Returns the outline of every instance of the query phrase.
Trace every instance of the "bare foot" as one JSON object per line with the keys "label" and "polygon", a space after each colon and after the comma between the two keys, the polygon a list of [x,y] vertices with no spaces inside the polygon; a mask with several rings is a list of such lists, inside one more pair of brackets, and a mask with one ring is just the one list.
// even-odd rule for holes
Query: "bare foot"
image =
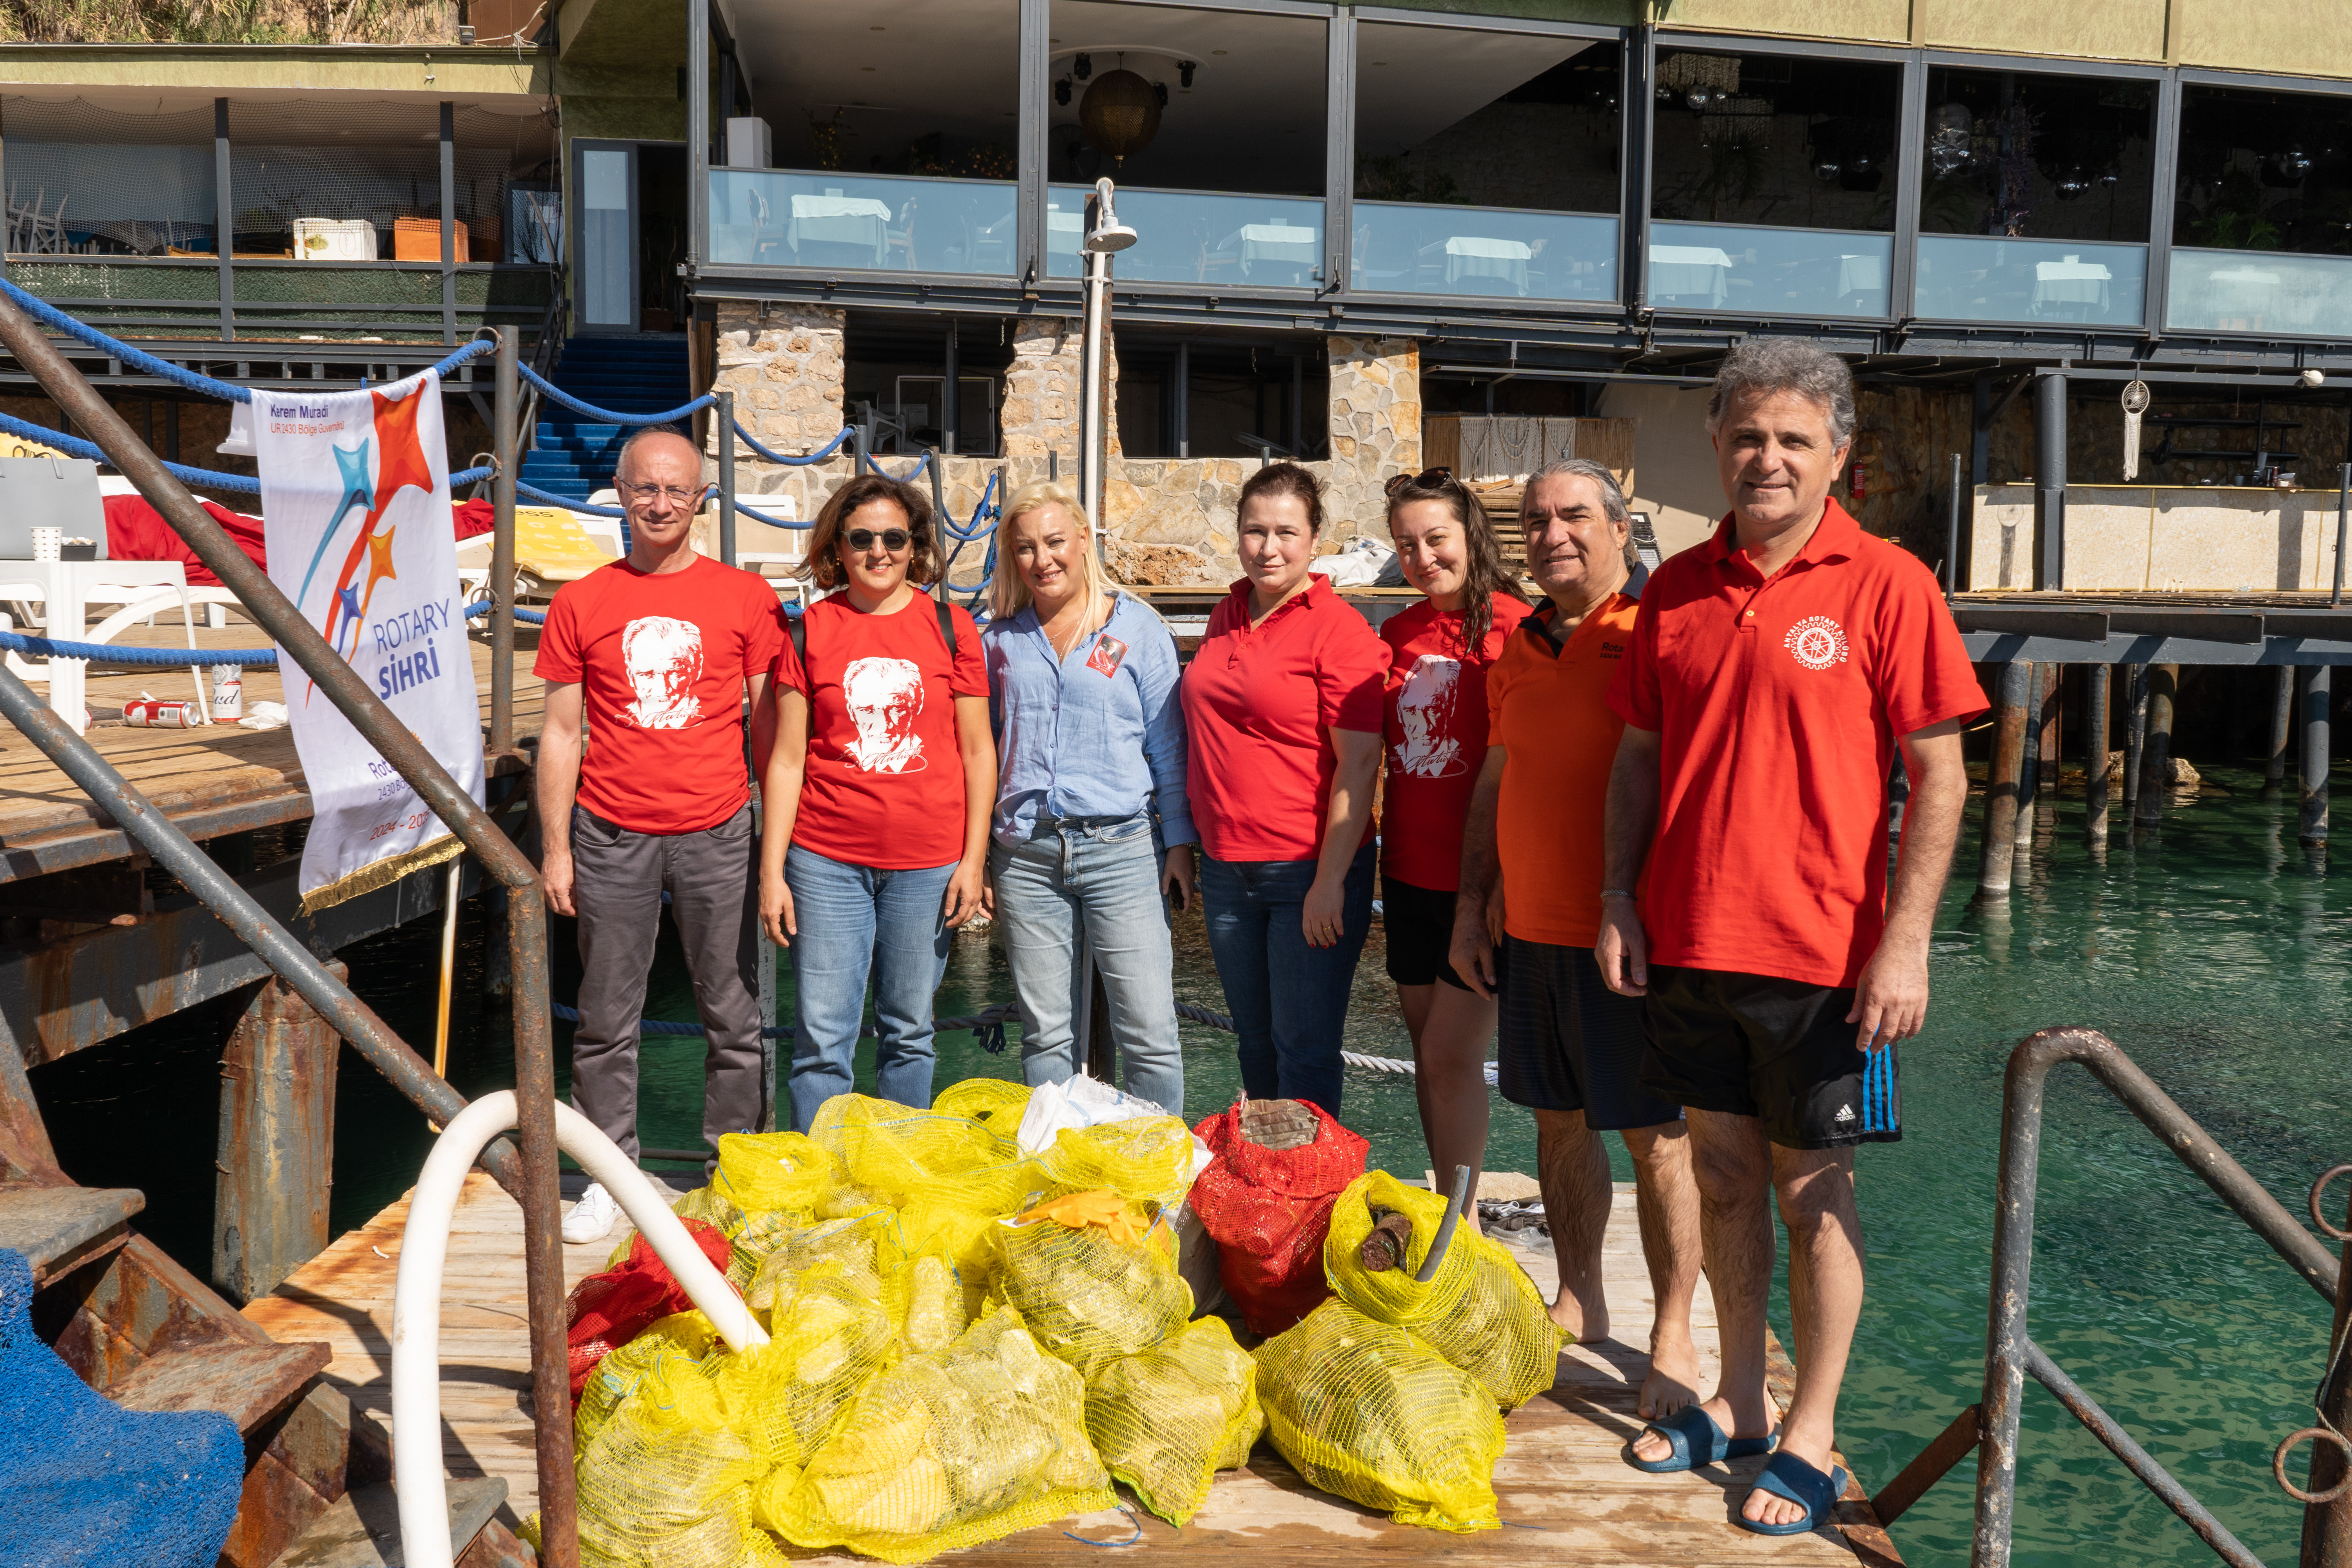
{"label": "bare foot", "polygon": [[1563,1288],[1549,1310],[1551,1319],[1572,1343],[1593,1343],[1607,1340],[1610,1332],[1610,1319],[1605,1301],[1597,1301],[1589,1306],[1580,1303],[1570,1292]]}
{"label": "bare foot", "polygon": [[[1742,1517],[1756,1523],[1786,1524],[1804,1520],[1807,1511],[1801,1505],[1759,1488],[1751,1490],[1742,1505]],[[1829,1475],[1832,1465],[1829,1444],[1808,1441],[1802,1435],[1791,1436],[1784,1433],[1781,1449]]]}
{"label": "bare foot", "polygon": [[[1771,1429],[1770,1420],[1760,1414],[1755,1422],[1744,1425],[1738,1422],[1728,1401],[1718,1395],[1703,1403],[1704,1410],[1726,1434],[1733,1437],[1756,1437],[1768,1436]],[[1656,1462],[1669,1458],[1674,1451],[1672,1443],[1661,1433],[1645,1431],[1637,1437],[1633,1447],[1633,1456],[1645,1462]],[[1750,1503],[1759,1495],[1769,1498],[1770,1494],[1752,1494]]]}
{"label": "bare foot", "polygon": [[1696,1388],[1698,1368],[1696,1351],[1686,1332],[1671,1335],[1662,1329],[1654,1332],[1651,1349],[1651,1366],[1641,1391],[1638,1411],[1644,1419],[1657,1421],[1699,1401]]}

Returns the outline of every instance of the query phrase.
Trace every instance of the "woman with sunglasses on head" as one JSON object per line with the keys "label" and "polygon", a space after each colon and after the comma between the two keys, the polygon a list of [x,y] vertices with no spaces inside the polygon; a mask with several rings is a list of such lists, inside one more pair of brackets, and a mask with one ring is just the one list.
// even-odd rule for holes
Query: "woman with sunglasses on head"
{"label": "woman with sunglasses on head", "polygon": [[1373,872],[1370,824],[1381,751],[1381,690],[1388,652],[1365,620],[1311,570],[1324,518],[1320,484],[1305,468],[1281,461],[1257,470],[1241,487],[1235,550],[1244,575],[1215,608],[1182,685],[1190,752],[1189,798],[1203,851],[1200,878],[1212,950],[1236,1028],[1244,1091],[1250,1097],[1302,1099],[1336,1116],[1341,1094],[1340,1043],[1357,962],[1370,927]]}
{"label": "woman with sunglasses on head", "polygon": [[802,574],[830,593],[809,605],[776,662],[776,740],[765,777],[759,907],[768,937],[791,952],[795,979],[795,1029],[789,1084],[793,1129],[805,1131],[825,1100],[853,1089],[856,1046],[870,979],[877,1028],[876,1091],[882,1099],[921,1109],[932,1100],[933,999],[946,965],[951,931],[981,911],[989,813],[995,793],[995,752],[988,723],[987,685],[978,629],[969,613],[919,590],[942,575],[935,524],[928,499],[913,486],[882,475],[855,477],[826,501],[814,523]]}
{"label": "woman with sunglasses on head", "polygon": [[1007,500],[997,531],[991,623],[983,635],[993,724],[1003,760],[989,862],[993,904],[1024,1020],[1022,1069],[1030,1085],[1064,1082],[1084,1065],[1076,1028],[1090,993],[1089,953],[1103,980],[1109,1029],[1129,1093],[1182,1115],[1183,1074],[1173,1002],[1169,891],[1189,908],[1194,885],[1193,828],[1186,798],[1187,760],[1175,640],[1154,610],[1112,585],[1096,556],[1076,491],[1053,482],[1027,486]]}
{"label": "woman with sunglasses on head", "polygon": [[1380,834],[1386,962],[1414,1047],[1416,1099],[1433,1169],[1443,1175],[1459,1165],[1479,1173],[1489,1123],[1485,1064],[1496,1023],[1496,1003],[1471,988],[1450,963],[1466,816],[1488,743],[1487,671],[1500,656],[1511,633],[1530,613],[1478,497],[1440,468],[1414,476],[1398,475],[1388,484],[1388,524],[1405,578],[1424,598],[1383,623],[1378,634],[1389,651],[1384,718],[1386,774]]}

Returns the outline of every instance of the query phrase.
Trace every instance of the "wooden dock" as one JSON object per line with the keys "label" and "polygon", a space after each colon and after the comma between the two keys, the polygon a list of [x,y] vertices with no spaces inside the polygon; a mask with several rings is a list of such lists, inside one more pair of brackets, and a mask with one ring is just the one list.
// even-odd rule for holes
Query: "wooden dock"
{"label": "wooden dock", "polygon": [[[1139,1527],[1143,1546],[1228,1561],[1269,1548],[1331,1559],[1412,1558],[1498,1563],[1745,1565],[1764,1562],[1900,1567],[1900,1559],[1856,1487],[1849,1489],[1835,1529],[1778,1540],[1747,1533],[1728,1523],[1762,1459],[1683,1475],[1645,1475],[1624,1464],[1620,1450],[1642,1425],[1633,1409],[1644,1358],[1623,1346],[1645,1343],[1652,1309],[1629,1187],[1621,1187],[1608,1235],[1605,1273],[1620,1342],[1567,1350],[1553,1390],[1507,1417],[1508,1448],[1495,1478],[1506,1529],[1465,1536],[1411,1528],[1310,1488],[1264,1442],[1245,1468],[1219,1475],[1206,1508],[1181,1531],[1141,1511],[1089,1516],[1024,1532],[951,1557],[1006,1568],[1045,1558],[1092,1560],[1096,1544],[1126,1543]],[[444,1450],[452,1477],[495,1476],[508,1482],[509,1524],[536,1508],[519,1210],[483,1173],[470,1174],[453,1227],[444,1293],[442,1342]],[[245,1314],[278,1340],[323,1340],[333,1351],[326,1376],[371,1418],[388,1423],[391,1301],[406,1210],[405,1198],[336,1243]],[[1694,1323],[1706,1384],[1717,1376],[1716,1322],[1703,1281]],[[625,1230],[604,1242],[565,1248],[568,1282],[598,1270]],[[1517,1252],[1548,1297],[1556,1279],[1548,1253]],[[1775,1347],[1777,1396],[1787,1399],[1786,1364]],[[847,1564],[845,1554],[793,1552]]]}

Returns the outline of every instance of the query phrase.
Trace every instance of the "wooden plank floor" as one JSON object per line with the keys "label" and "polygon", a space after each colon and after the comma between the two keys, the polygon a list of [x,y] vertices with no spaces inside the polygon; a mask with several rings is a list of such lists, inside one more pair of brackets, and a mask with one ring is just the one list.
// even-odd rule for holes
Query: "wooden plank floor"
{"label": "wooden plank floor", "polygon": [[[1491,1563],[1642,1564],[1861,1563],[1898,1568],[1901,1561],[1854,1487],[1834,1529],[1791,1538],[1756,1537],[1727,1522],[1763,1460],[1683,1475],[1648,1476],[1624,1465],[1619,1451],[1641,1426],[1633,1408],[1644,1360],[1624,1345],[1645,1344],[1652,1308],[1629,1188],[1622,1188],[1608,1233],[1605,1270],[1619,1342],[1568,1350],[1554,1388],[1507,1418],[1508,1447],[1495,1478],[1506,1529],[1466,1535],[1408,1528],[1309,1487],[1264,1443],[1244,1469],[1219,1475],[1206,1508],[1181,1531],[1143,1512],[1101,1514],[1037,1529],[954,1556],[990,1568],[1027,1568],[1039,1557],[1090,1559],[1093,1550],[1064,1531],[1103,1543],[1124,1542],[1139,1528],[1145,1544],[1226,1562],[1271,1548],[1320,1560],[1445,1559]],[[513,1515],[536,1508],[518,1209],[479,1172],[469,1176],[451,1237],[441,1344],[445,1455],[451,1476],[491,1475],[506,1479]],[[388,1424],[391,1303],[406,1199],[340,1240],[246,1314],[277,1338],[322,1340],[334,1349],[327,1374],[362,1410]],[[1706,1384],[1717,1375],[1715,1317],[1703,1283],[1695,1324]],[[614,1241],[565,1248],[568,1283],[600,1268]],[[1517,1253],[1549,1298],[1556,1277],[1548,1253]]]}
{"label": "wooden plank floor", "polygon": [[[87,734],[99,752],[168,815],[292,792],[307,794],[289,730],[255,731],[226,724],[191,730],[160,730],[94,723]],[[16,845],[37,835],[76,830],[104,819],[97,808],[51,762],[31,745],[12,736],[0,744],[0,846]],[[124,702],[147,693],[163,700],[194,700],[197,688],[185,671],[162,668],[118,671],[92,668],[85,704],[95,716],[119,718]],[[542,709],[542,684],[530,673],[538,628],[518,625],[514,721],[519,737],[536,734]],[[269,638],[255,626],[235,620],[226,629],[196,628],[199,647],[251,648],[268,645]],[[150,627],[131,627],[116,642],[127,646],[185,647],[185,636],[174,612]],[[242,675],[247,713],[257,701],[283,701],[279,671],[268,668],[247,668]],[[469,638],[481,713],[486,726],[489,716],[491,653],[486,637]],[[307,805],[288,815],[308,816]]]}

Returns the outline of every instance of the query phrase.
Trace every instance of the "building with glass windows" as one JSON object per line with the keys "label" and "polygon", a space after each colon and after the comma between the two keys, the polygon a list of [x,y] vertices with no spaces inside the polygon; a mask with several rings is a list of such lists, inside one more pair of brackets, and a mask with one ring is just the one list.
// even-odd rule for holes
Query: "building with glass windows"
{"label": "building with glass windows", "polygon": [[[11,274],[87,301],[94,271],[18,250],[18,204],[68,201],[60,232],[102,241],[106,290],[191,322],[218,304],[222,338],[285,337],[212,235],[294,250],[339,222],[382,228],[373,259],[335,252],[342,280],[447,331],[546,299],[544,361],[609,366],[625,339],[688,390],[732,387],[743,425],[772,451],[808,452],[856,423],[881,454],[941,450],[949,504],[967,509],[1000,466],[1014,483],[1075,459],[1079,247],[1092,182],[1108,175],[1139,242],[1116,258],[1116,446],[1108,510],[1116,565],[1136,582],[1222,582],[1230,576],[1231,498],[1250,465],[1293,455],[1328,474],[1342,531],[1380,531],[1379,481],[1438,456],[1476,477],[1507,478],[1580,441],[1609,447],[1669,549],[1699,538],[1720,507],[1699,410],[1714,360],[1748,334],[1802,333],[1849,355],[1866,388],[1850,501],[1866,522],[1978,586],[2078,585],[2083,573],[2162,577],[2158,542],[2094,568],[2090,495],[2077,533],[1992,521],[2023,486],[2032,517],[2124,478],[2120,392],[2136,376],[2150,386],[2139,489],[2334,490],[2352,396],[2352,0],[2252,8],[2221,0],[1436,0],[1380,6],[1297,0],[567,0],[509,26],[501,44],[415,51],[423,77],[399,88],[311,49],[304,94],[388,128],[447,98],[436,68],[508,72],[502,162],[467,141],[395,189],[432,136],[394,134],[341,213],[276,195],[301,163],[268,148],[272,105],[293,94],[195,80],[227,69],[181,59],[176,91],[219,99],[218,133],[173,142],[167,198],[125,204],[107,136],[65,113],[82,64],[0,47]],[[495,260],[386,261],[387,216],[438,215],[440,195],[499,236]],[[849,471],[845,457],[803,469],[744,461],[742,485],[811,507]],[[569,485],[597,479],[558,432],[544,460]],[[340,150],[357,128],[303,122],[293,140]],[[1957,541],[1948,532],[1954,453],[1969,504]],[[105,60],[126,107],[139,45]],[[255,258],[251,275],[279,289],[301,263]],[[349,335],[317,311],[304,341]]]}

